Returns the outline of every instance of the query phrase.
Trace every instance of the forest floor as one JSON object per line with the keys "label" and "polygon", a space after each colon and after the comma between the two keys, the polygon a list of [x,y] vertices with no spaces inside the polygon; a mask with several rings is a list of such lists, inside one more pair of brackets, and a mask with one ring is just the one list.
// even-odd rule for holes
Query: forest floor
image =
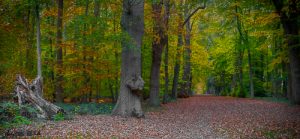
{"label": "forest floor", "polygon": [[40,126],[29,126],[25,129],[36,130],[40,130],[40,136],[47,137],[53,137],[64,138],[68,137],[85,138],[171,138],[203,138],[207,139],[212,138],[300,138],[300,106],[290,105],[288,104],[254,99],[210,96],[195,96],[162,105],[160,110],[145,113],[145,118],[140,119],[132,118],[124,118],[116,116],[104,115],[98,115],[94,116],[90,115],[76,116],[72,120],[58,121],[60,122],[49,121]]}

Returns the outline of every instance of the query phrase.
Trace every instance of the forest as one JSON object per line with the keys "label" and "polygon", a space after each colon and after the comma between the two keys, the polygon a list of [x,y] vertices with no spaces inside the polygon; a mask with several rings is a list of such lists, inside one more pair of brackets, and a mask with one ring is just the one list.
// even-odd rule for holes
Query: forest
{"label": "forest", "polygon": [[43,138],[296,138],[300,138],[300,0],[294,0],[0,0],[0,138],[32,137]]}

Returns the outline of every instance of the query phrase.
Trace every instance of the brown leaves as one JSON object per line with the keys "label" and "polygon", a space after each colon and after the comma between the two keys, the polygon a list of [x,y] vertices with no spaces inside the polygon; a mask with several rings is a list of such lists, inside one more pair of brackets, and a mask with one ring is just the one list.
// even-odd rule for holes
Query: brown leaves
{"label": "brown leaves", "polygon": [[112,138],[116,137],[121,138],[300,138],[300,106],[290,106],[286,104],[268,102],[259,100],[247,99],[241,99],[229,97],[196,96],[185,99],[180,99],[176,102],[163,105],[163,111],[147,112],[145,119],[114,117],[107,115],[89,116],[78,116],[74,119],[69,121],[55,122],[47,122],[44,127],[39,129],[41,132],[41,136],[66,138],[64,137],[99,138]]}

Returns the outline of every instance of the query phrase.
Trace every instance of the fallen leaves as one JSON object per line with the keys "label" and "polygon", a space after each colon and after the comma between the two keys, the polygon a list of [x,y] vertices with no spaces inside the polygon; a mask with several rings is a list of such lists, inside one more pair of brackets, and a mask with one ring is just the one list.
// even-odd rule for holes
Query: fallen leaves
{"label": "fallen leaves", "polygon": [[69,137],[86,138],[173,138],[247,138],[300,138],[300,107],[281,103],[276,103],[259,100],[234,98],[228,97],[197,96],[184,99],[180,99],[176,102],[162,105],[163,111],[147,112],[144,119],[128,118],[124,118],[116,116],[102,115],[93,116],[89,115],[81,116],[76,116],[73,120],[57,122],[48,121],[42,126],[30,126],[31,129],[39,130],[42,137],[52,137],[65,138]]}

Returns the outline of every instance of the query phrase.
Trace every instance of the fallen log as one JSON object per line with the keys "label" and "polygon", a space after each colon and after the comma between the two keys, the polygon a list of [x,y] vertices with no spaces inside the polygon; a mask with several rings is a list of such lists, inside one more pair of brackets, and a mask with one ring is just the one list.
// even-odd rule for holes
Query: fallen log
{"label": "fallen log", "polygon": [[16,95],[18,98],[18,102],[19,106],[21,106],[25,104],[27,104],[31,105],[37,109],[38,113],[37,112],[37,117],[43,119],[49,119],[53,118],[53,116],[59,113],[64,113],[64,110],[61,108],[49,102],[42,98],[41,93],[42,95],[42,81],[40,77],[38,77],[31,82],[33,83],[29,83],[22,75],[17,75],[15,90],[14,91]]}

